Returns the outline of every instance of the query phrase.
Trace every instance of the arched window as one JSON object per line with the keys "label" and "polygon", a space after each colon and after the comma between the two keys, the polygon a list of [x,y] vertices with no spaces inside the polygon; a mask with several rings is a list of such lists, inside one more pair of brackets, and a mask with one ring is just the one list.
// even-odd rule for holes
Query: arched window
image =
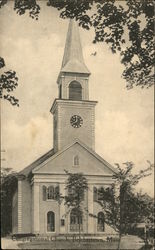
{"label": "arched window", "polygon": [[72,81],[69,85],[69,99],[74,100],[82,100],[82,88],[80,83],[76,81]]}
{"label": "arched window", "polygon": [[104,220],[105,222],[104,217],[104,213],[103,212],[99,212],[97,216],[97,231],[102,232],[104,232],[105,228],[105,226],[104,223],[105,225]]}
{"label": "arched window", "polygon": [[55,216],[54,212],[50,211],[47,213],[47,231],[52,232],[56,231],[55,230]]}
{"label": "arched window", "polygon": [[74,231],[75,232],[79,231],[79,225],[80,227],[81,232],[83,229],[82,223],[83,223],[82,219],[82,215],[80,211],[75,208],[73,208],[70,214],[70,231]]}
{"label": "arched window", "polygon": [[78,166],[79,164],[79,158],[77,154],[74,158],[74,166]]}
{"label": "arched window", "polygon": [[54,199],[55,197],[55,191],[53,186],[49,186],[48,189],[47,198],[50,199]]}

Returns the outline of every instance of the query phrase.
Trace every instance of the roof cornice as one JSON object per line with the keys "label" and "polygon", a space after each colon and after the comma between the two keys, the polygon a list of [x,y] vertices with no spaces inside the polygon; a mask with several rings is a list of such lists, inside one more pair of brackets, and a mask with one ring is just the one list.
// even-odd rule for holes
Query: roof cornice
{"label": "roof cornice", "polygon": [[51,106],[50,112],[53,114],[55,110],[57,104],[59,103],[61,105],[62,103],[64,107],[65,103],[66,105],[71,104],[69,105],[75,106],[81,104],[83,107],[88,106],[92,107],[93,106],[97,104],[98,103],[97,101],[85,100],[78,100],[62,99],[56,98],[53,103],[52,108]]}

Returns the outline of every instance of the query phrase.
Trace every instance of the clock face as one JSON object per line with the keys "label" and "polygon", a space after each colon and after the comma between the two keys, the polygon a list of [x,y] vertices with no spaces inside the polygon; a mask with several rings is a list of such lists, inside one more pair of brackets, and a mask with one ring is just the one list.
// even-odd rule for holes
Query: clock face
{"label": "clock face", "polygon": [[82,118],[81,117],[77,115],[73,115],[70,120],[71,125],[75,128],[80,128],[82,126],[83,122]]}

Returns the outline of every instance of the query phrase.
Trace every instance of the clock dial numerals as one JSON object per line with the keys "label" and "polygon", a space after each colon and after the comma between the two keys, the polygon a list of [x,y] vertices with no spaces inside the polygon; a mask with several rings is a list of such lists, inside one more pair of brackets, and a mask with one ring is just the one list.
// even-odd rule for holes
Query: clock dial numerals
{"label": "clock dial numerals", "polygon": [[81,127],[83,123],[83,119],[79,116],[77,115],[73,115],[70,120],[71,125],[75,128],[80,128]]}

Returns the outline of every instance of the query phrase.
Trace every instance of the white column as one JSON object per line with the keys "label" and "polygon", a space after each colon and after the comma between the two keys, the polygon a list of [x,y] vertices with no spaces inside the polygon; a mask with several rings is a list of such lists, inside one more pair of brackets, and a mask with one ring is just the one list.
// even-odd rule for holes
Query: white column
{"label": "white column", "polygon": [[[64,200],[62,200],[62,203],[60,205],[60,233],[65,233],[66,231],[66,225],[67,221],[65,215],[64,217],[65,213],[65,209]],[[60,195],[61,193],[64,197],[65,193],[65,184],[60,184]],[[61,226],[61,219],[64,219],[65,221],[65,225],[63,226]]]}
{"label": "white column", "polygon": [[34,181],[34,183],[33,186],[34,184],[33,190],[34,188],[33,197],[34,195],[33,200],[34,204],[33,205],[33,220],[34,224],[33,231],[35,234],[38,234],[40,230],[39,225],[39,183],[35,183]]}
{"label": "white column", "polygon": [[[93,214],[94,213],[93,208],[93,187],[92,185],[88,185],[88,209],[89,213]],[[94,233],[94,218],[88,215],[88,233]]]}
{"label": "white column", "polygon": [[22,181],[20,180],[18,180],[18,233],[22,233]]}

